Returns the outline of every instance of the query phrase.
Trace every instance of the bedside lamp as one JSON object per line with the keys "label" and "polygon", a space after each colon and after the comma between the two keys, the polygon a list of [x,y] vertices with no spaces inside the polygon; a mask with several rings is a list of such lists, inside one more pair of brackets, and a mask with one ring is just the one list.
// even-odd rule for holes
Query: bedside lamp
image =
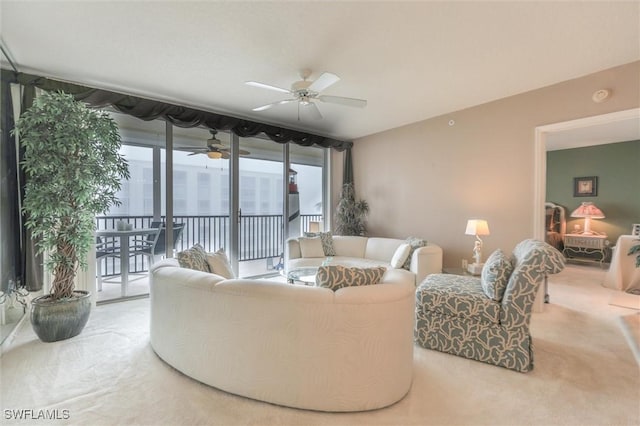
{"label": "bedside lamp", "polygon": [[591,235],[595,233],[590,230],[591,219],[601,219],[605,218],[604,213],[596,206],[591,202],[583,202],[580,206],[571,213],[571,217],[585,218],[584,225],[584,230],[582,234]]}
{"label": "bedside lamp", "polygon": [[474,235],[476,239],[473,251],[474,255],[474,263],[468,265],[468,272],[474,275],[478,275],[482,272],[483,263],[481,263],[482,255],[482,250],[483,242],[479,236],[490,235],[488,224],[486,220],[468,220],[465,235]]}

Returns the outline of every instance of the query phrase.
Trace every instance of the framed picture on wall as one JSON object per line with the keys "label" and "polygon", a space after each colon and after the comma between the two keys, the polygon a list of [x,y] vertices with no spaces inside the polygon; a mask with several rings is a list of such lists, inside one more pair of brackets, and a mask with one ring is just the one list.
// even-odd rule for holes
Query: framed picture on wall
{"label": "framed picture on wall", "polygon": [[574,178],[574,197],[597,196],[597,186],[598,180],[597,176],[592,176],[588,177],[578,177]]}

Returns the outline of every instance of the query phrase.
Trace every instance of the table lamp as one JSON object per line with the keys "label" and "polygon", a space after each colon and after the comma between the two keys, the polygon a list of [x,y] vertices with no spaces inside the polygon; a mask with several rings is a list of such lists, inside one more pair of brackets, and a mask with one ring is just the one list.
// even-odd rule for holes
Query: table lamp
{"label": "table lamp", "polygon": [[571,213],[571,217],[584,218],[584,228],[583,235],[591,235],[595,233],[590,229],[591,223],[591,219],[601,219],[605,218],[604,213],[596,206],[591,202],[582,202],[580,206]]}
{"label": "table lamp", "polygon": [[483,242],[479,236],[490,235],[488,224],[486,220],[478,220],[476,219],[472,220],[468,220],[465,235],[474,235],[476,239],[473,251],[474,255],[474,264],[469,264],[467,268],[468,272],[474,275],[478,275],[482,272],[483,264],[481,261],[482,257],[482,250]]}
{"label": "table lamp", "polygon": [[309,223],[308,232],[312,233],[316,233],[320,232],[320,222],[314,221],[310,221]]}

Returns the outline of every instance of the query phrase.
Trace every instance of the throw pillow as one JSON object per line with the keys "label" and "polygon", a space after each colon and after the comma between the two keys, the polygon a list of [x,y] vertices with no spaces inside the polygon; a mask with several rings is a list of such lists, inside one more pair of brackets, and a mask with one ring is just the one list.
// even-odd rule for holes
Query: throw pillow
{"label": "throw pillow", "polygon": [[481,286],[486,296],[497,302],[501,301],[507,286],[511,274],[514,268],[510,259],[503,253],[501,249],[498,249],[490,255],[482,269],[481,276]]}
{"label": "throw pillow", "polygon": [[306,237],[319,237],[321,241],[325,257],[326,256],[334,256],[336,255],[333,242],[333,238],[331,232],[319,232],[315,233],[305,232],[304,235]]}
{"label": "throw pillow", "polygon": [[411,246],[410,252],[402,268],[407,269],[405,270],[410,270],[411,261],[414,251],[418,248],[426,246],[427,242],[425,240],[415,237],[410,237],[405,241]]}
{"label": "throw pillow", "polygon": [[207,260],[207,254],[202,246],[198,244],[196,244],[189,249],[179,252],[176,256],[180,266],[184,268],[188,268],[205,272],[211,272],[208,265]]}
{"label": "throw pillow", "polygon": [[320,237],[306,238],[303,237],[298,239],[300,246],[302,258],[307,258],[324,257],[324,252],[321,241]]}
{"label": "throw pillow", "polygon": [[395,269],[399,269],[403,267],[411,251],[411,247],[409,244],[403,243],[396,250],[391,260],[391,267]]}
{"label": "throw pillow", "polygon": [[212,273],[216,274],[228,279],[236,278],[232,268],[224,249],[221,248],[214,253],[207,253],[207,261],[209,268]]}
{"label": "throw pillow", "polygon": [[332,266],[323,266],[319,267],[316,276],[316,286],[321,287],[328,288],[334,291],[344,287],[355,286],[360,286],[376,284],[380,282],[386,270],[384,267],[366,268],[347,267],[338,265]]}

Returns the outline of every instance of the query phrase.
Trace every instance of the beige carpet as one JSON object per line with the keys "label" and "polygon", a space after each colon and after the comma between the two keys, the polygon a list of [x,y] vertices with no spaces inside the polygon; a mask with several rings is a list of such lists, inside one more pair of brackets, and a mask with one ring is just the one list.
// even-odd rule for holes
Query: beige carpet
{"label": "beige carpet", "polygon": [[629,308],[637,310],[640,310],[640,295],[638,295],[621,291],[614,291],[610,297],[609,304],[612,305]]}
{"label": "beige carpet", "polygon": [[640,366],[640,312],[628,315],[621,316],[621,324],[623,333],[626,338],[635,357]]}
{"label": "beige carpet", "polygon": [[201,384],[177,372],[159,359],[148,344],[149,301],[145,299],[101,306],[93,311],[88,325],[80,336],[63,342],[44,344],[36,339],[26,322],[1,360],[1,397],[3,424],[17,423],[6,417],[6,410],[59,410],[67,410],[69,419],[46,422],[41,420],[28,421],[23,424],[66,424],[89,425],[117,424],[164,425],[200,424],[225,425],[607,425],[640,425],[640,371],[622,330],[620,318],[636,311],[607,304],[613,291],[600,286],[604,272],[594,268],[571,265],[550,280],[551,305],[545,305],[545,312],[534,315],[532,325],[535,348],[535,370],[525,374],[417,347],[414,353],[414,380],[411,390],[405,398],[393,406],[372,412],[344,414],[312,412],[276,406],[232,395]]}

